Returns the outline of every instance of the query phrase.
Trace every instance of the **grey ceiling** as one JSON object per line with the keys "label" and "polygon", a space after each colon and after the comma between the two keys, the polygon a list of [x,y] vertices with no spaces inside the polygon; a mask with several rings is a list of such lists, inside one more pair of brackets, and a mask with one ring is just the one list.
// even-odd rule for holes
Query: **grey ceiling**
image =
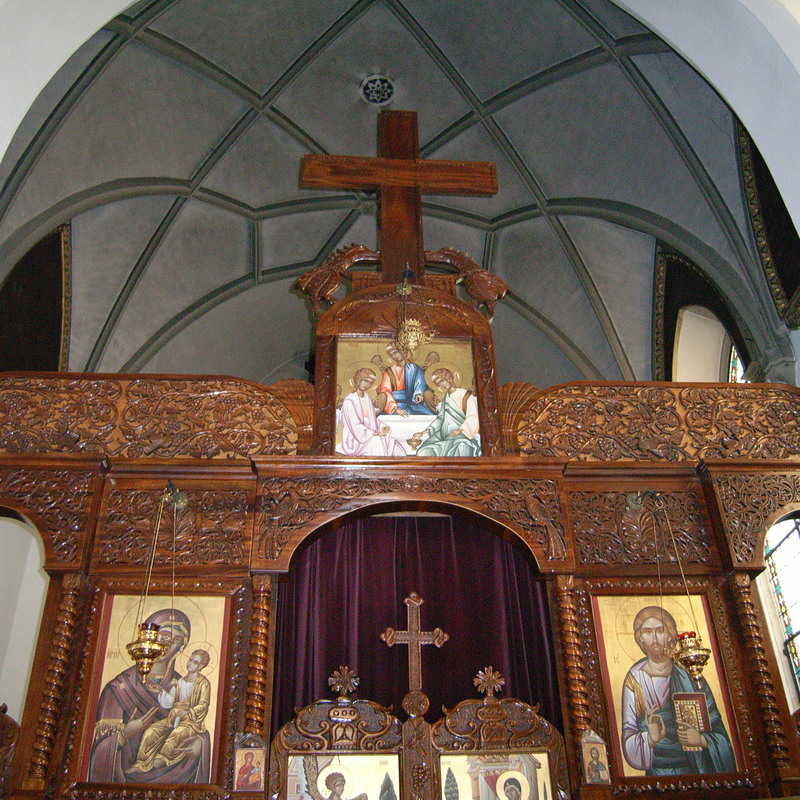
{"label": "grey ceiling", "polygon": [[652,279],[656,236],[691,256],[737,309],[756,354],[766,361],[788,351],[752,246],[738,174],[733,115],[705,81],[666,45],[606,0],[158,0],[138,3],[84,44],[37,99],[0,166],[0,262],[6,269],[35,240],[61,221],[73,219],[73,313],[69,359],[73,370],[226,373],[264,382],[302,376],[312,333],[306,305],[292,289],[293,278],[343,243],[375,243],[374,203],[368,195],[298,189],[298,159],[306,152],[374,155],[377,111],[357,98],[360,79],[377,70],[393,76],[398,87],[393,107],[418,110],[424,157],[496,160],[501,188],[496,198],[426,197],[424,222],[426,247],[456,246],[506,279],[512,289],[494,323],[500,381],[527,380],[539,386],[580,378],[650,379]]}

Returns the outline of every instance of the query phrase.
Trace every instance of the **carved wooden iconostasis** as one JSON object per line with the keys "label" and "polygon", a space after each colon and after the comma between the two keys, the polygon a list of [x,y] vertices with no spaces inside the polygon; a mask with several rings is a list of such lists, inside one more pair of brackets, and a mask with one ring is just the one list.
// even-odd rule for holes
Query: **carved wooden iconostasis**
{"label": "carved wooden iconostasis", "polygon": [[[8,793],[18,798],[189,798],[279,796],[291,764],[274,758],[337,749],[270,729],[276,650],[277,581],[320,528],[374,508],[457,510],[489,521],[528,550],[548,591],[564,737],[536,711],[537,698],[478,699],[463,685],[464,702],[444,713],[418,702],[393,712],[369,704],[371,686],[322,704],[324,686],[289,726],[315,715],[348,725],[365,713],[398,759],[397,800],[450,800],[470,769],[487,771],[495,797],[542,797],[527,778],[496,785],[500,775],[528,768],[508,756],[546,751],[549,774],[561,797],[608,799],[615,796],[752,798],[800,793],[800,749],[752,580],[762,568],[766,528],[800,504],[800,391],[789,386],[580,382],[539,390],[524,383],[497,387],[490,320],[457,295],[457,279],[489,311],[504,290],[467,257],[453,251],[423,252],[410,274],[353,273],[350,294],[331,301],[348,268],[358,262],[382,262],[383,254],[357,246],[335,254],[301,281],[317,309],[315,382],[286,381],[268,387],[229,377],[15,373],[0,375],[0,503],[29,518],[42,536],[50,582]],[[125,630],[154,555],[145,617],[169,629],[173,660],[149,687],[124,658]],[[376,436],[401,442],[406,418],[388,400],[423,419],[400,451],[382,456],[336,452],[345,399]],[[712,655],[699,683],[674,667],[657,675],[646,672],[660,646],[687,628],[699,632]],[[425,390],[405,398],[391,383],[391,346],[403,319],[418,322],[427,349],[400,354],[394,376],[425,375]],[[439,438],[463,439],[459,457],[418,453],[441,426],[449,396],[455,421]],[[187,506],[165,514],[153,548],[154,519],[167,480],[188,494]],[[677,730],[676,716],[699,708],[698,741]],[[337,753],[354,756],[370,748],[347,740]],[[426,263],[448,265],[454,274],[424,273]],[[380,161],[429,163],[389,152]],[[341,356],[353,342],[367,342],[366,349]],[[470,752],[475,763],[441,760]],[[170,715],[176,701],[196,710]],[[428,190],[404,184],[397,192]]]}

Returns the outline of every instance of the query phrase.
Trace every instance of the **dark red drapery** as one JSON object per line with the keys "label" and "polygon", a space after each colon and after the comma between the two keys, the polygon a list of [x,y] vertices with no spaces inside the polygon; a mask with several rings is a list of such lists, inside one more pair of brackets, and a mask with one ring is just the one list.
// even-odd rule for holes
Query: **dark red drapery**
{"label": "dark red drapery", "polygon": [[423,631],[439,626],[451,635],[441,651],[430,645],[423,648],[423,688],[430,698],[429,722],[439,718],[442,704],[452,707],[458,700],[476,696],[472,680],[478,670],[491,664],[507,677],[503,694],[541,705],[541,714],[560,727],[561,719],[556,672],[545,587],[527,549],[474,515],[460,515],[449,517],[371,517],[355,520],[321,535],[295,556],[287,582],[278,586],[277,651],[273,712],[273,731],[293,717],[294,709],[320,698],[332,698],[326,679],[339,664],[349,664],[362,678],[358,695],[399,709],[407,688],[407,647],[396,645],[389,649],[378,637],[388,625],[401,630],[408,628],[404,598],[416,590],[425,600],[421,613]]}

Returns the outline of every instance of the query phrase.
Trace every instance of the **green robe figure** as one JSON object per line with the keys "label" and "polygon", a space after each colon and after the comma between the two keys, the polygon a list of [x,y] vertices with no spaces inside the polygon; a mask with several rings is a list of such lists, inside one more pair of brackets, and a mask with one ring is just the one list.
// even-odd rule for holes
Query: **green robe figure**
{"label": "green robe figure", "polygon": [[409,440],[409,444],[416,449],[416,455],[445,457],[452,456],[481,456],[477,399],[472,391],[456,386],[457,374],[443,367],[434,371],[431,381],[443,394],[435,418],[425,431]]}

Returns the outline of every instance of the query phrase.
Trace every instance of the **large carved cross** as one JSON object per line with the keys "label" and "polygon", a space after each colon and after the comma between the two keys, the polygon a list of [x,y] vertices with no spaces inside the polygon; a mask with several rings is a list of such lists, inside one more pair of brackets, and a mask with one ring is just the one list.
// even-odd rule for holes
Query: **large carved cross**
{"label": "large carved cross", "polygon": [[494,195],[497,191],[496,169],[494,163],[419,159],[419,153],[416,111],[382,111],[378,117],[378,158],[324,155],[307,155],[302,158],[300,184],[305,187],[377,190],[379,201],[378,232],[382,274],[384,282],[400,282],[407,264],[416,276],[416,282],[421,282],[425,264],[421,220],[421,194]]}
{"label": "large carved cross", "polygon": [[408,644],[408,662],[409,688],[411,692],[422,690],[421,649],[422,645],[433,644],[440,649],[449,638],[448,634],[438,627],[429,632],[421,630],[420,615],[420,608],[424,601],[415,591],[404,600],[408,610],[408,631],[398,631],[389,627],[379,636],[390,648],[396,644]]}

